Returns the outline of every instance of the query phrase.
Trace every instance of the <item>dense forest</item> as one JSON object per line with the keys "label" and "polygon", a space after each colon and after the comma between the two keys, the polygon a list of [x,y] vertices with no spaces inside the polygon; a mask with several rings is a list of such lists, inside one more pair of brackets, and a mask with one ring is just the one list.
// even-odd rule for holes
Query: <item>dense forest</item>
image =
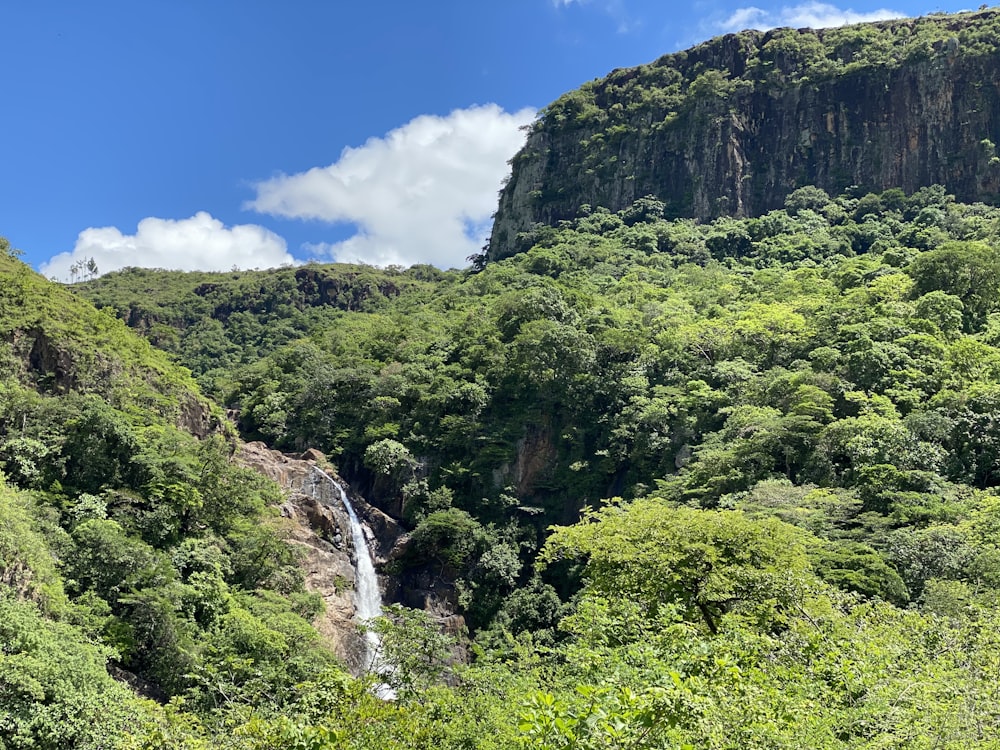
{"label": "dense forest", "polygon": [[[5,328],[19,344],[4,393],[5,565],[13,658],[5,660],[4,738],[9,747],[127,745],[193,747],[802,747],[967,746],[995,732],[996,589],[1000,582],[995,464],[1000,210],[957,203],[940,188],[833,198],[814,188],[795,192],[785,208],[754,219],[665,220],[662,203],[650,197],[617,214],[596,208],[557,228],[538,228],[530,250],[477,271],[312,266],[268,272],[191,275],[131,270],[74,287],[103,312],[6,260],[23,293],[51,299],[51,307],[26,312],[15,285],[5,285]],[[233,439],[221,418],[197,440],[168,406],[197,387],[182,370],[128,332],[111,311],[130,321],[191,369],[206,391],[235,411],[242,434],[291,450],[319,446],[351,481],[410,528],[410,545],[389,576],[429,566],[454,582],[454,605],[470,625],[470,663],[455,663],[448,640],[415,612],[400,610],[381,627],[397,665],[398,699],[384,703],[333,661],[308,623],[316,611],[273,514],[274,489],[230,460]],[[61,353],[64,375],[30,367],[24,331]],[[128,674],[141,699],[111,678],[104,664]],[[140,384],[175,389],[157,402]],[[87,669],[65,664],[67,643]],[[101,368],[134,376],[101,381]]]}
{"label": "dense forest", "polygon": [[[466,749],[743,748],[1000,748],[1000,207],[959,201],[939,184],[910,191],[798,187],[777,208],[752,217],[677,218],[668,196],[646,195],[619,209],[581,204],[571,218],[530,226],[497,258],[480,256],[465,270],[310,264],[266,271],[186,273],[133,268],[67,286],[44,280],[0,244],[0,748]],[[239,462],[239,445],[251,439],[289,453],[322,450],[334,470],[406,532],[380,571],[396,591],[430,581],[466,630],[442,629],[430,613],[392,603],[375,623],[390,672],[351,674],[315,626],[324,602],[309,588],[277,485]],[[593,86],[550,107],[558,114]],[[912,49],[902,42],[885,47],[889,56]]]}

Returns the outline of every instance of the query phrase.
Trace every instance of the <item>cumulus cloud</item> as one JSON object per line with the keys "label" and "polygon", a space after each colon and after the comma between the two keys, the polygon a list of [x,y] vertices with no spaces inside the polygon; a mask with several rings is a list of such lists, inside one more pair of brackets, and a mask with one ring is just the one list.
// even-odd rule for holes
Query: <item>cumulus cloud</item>
{"label": "cumulus cloud", "polygon": [[778,27],[809,28],[823,28],[858,23],[885,20],[901,17],[906,14],[894,10],[882,9],[869,12],[857,12],[851,9],[842,9],[830,4],[821,2],[807,2],[792,6],[785,6],[776,11],[765,10],[754,6],[737,9],[729,16],[717,24],[718,31],[733,32],[749,28],[764,30]]}
{"label": "cumulus cloud", "polygon": [[507,162],[524,142],[523,126],[533,121],[535,111],[527,108],[512,114],[493,104],[452,111],[448,116],[423,115],[379,138],[371,138],[361,147],[344,149],[335,163],[296,174],[279,176],[255,185],[257,196],[244,207],[273,216],[355,224],[358,232],[341,243],[308,245],[305,250],[343,262],[363,262],[377,265],[430,263],[443,268],[464,266],[468,256],[479,251],[485,241],[501,184],[509,169]]}
{"label": "cumulus cloud", "polygon": [[116,227],[89,228],[81,232],[72,251],[56,255],[40,268],[42,274],[66,281],[75,280],[70,268],[77,264],[85,264],[92,258],[101,274],[127,267],[145,267],[178,270],[228,270],[234,266],[245,269],[273,267],[296,262],[287,251],[284,239],[264,227],[253,225],[239,225],[229,228],[206,212],[199,212],[190,218],[175,220],[151,217],[140,220],[135,235],[125,235]]}

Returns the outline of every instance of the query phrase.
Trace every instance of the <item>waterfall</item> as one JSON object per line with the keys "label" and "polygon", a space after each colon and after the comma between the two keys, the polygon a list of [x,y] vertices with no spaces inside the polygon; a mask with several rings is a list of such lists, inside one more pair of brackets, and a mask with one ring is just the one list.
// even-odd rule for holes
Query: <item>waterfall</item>
{"label": "waterfall", "polygon": [[[355,589],[354,593],[355,619],[366,626],[370,626],[371,622],[382,615],[382,601],[378,578],[374,566],[372,556],[365,537],[363,527],[343,486],[318,467],[314,470],[329,482],[337,491],[350,522],[350,529],[355,555]],[[369,627],[365,629],[364,648],[362,663],[371,671],[380,675],[386,675],[392,671],[391,665],[385,664],[380,653],[381,639],[375,631]],[[387,699],[395,698],[395,693],[389,685],[381,684],[376,687],[375,692],[380,697]]]}

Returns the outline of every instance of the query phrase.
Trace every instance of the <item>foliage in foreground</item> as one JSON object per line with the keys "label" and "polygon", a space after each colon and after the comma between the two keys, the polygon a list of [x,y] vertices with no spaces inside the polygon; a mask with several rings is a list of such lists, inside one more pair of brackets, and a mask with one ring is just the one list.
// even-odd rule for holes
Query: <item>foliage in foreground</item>
{"label": "foliage in foreground", "polygon": [[[588,518],[582,526],[558,529],[545,553],[549,561],[568,555],[584,558],[592,581],[582,591],[574,613],[560,623],[564,639],[555,647],[541,647],[524,636],[490,652],[481,651],[475,665],[453,669],[457,682],[403,693],[392,703],[375,698],[368,683],[329,673],[297,686],[295,700],[280,711],[263,704],[228,712],[224,734],[181,713],[172,713],[141,747],[358,748],[533,748],[537,750],[617,748],[932,748],[995,747],[1000,715],[996,708],[1000,621],[991,596],[978,596],[946,582],[933,582],[923,609],[904,609],[837,591],[817,578],[802,552],[810,536],[779,521],[754,521],[731,511],[694,510],[652,500],[610,507]],[[725,592],[734,594],[709,622],[690,600],[692,592],[705,590],[712,602]],[[406,683],[415,685],[441,665],[415,658],[408,662]],[[400,630],[385,629],[388,640],[417,651],[411,621]],[[760,567],[732,546],[738,535],[764,552]],[[665,547],[635,544],[637,537],[669,538],[679,527],[687,532]],[[794,563],[787,569],[774,566],[786,558]]]}
{"label": "foliage in foreground", "polygon": [[302,574],[271,506],[279,499],[275,485],[233,461],[234,441],[186,372],[117,321],[26,269],[3,242],[0,260],[0,424],[0,748],[100,748],[117,746],[124,736],[156,718],[161,709],[136,693],[161,701],[175,697],[202,715],[263,700],[283,704],[294,685],[327,669],[334,661],[310,623],[321,607],[317,597],[304,592]]}

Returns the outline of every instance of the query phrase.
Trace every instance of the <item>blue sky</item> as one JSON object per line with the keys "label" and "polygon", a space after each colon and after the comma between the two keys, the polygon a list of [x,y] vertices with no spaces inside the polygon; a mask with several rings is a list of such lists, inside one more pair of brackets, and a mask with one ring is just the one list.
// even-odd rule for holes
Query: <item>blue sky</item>
{"label": "blue sky", "polygon": [[506,168],[536,110],[566,91],[615,68],[644,63],[726,31],[747,27],[823,25],[968,8],[969,3],[922,0],[830,3],[699,0],[677,3],[660,0],[466,0],[338,2],[334,0],[117,0],[0,1],[0,23],[4,36],[0,89],[0,230],[29,262],[49,275],[67,279],[73,262],[93,257],[102,273],[125,265],[209,269],[268,267],[315,258],[405,265],[426,261],[443,267],[460,266],[482,243]]}

